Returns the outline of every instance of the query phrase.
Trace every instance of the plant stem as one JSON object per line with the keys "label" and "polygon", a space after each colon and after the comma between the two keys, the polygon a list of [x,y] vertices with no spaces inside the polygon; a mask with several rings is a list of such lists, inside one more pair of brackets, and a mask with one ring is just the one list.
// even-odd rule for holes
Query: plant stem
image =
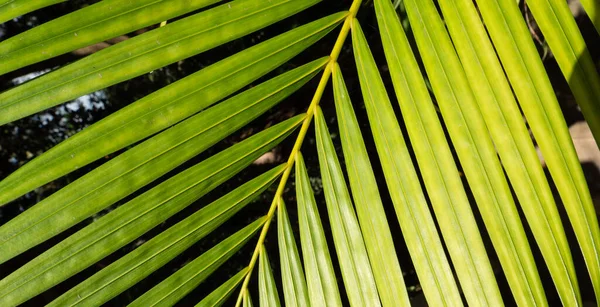
{"label": "plant stem", "polygon": [[243,294],[247,289],[250,278],[258,257],[260,248],[263,245],[272,220],[278,206],[286,184],[296,159],[297,153],[299,152],[313,117],[315,111],[318,106],[326,86],[330,78],[333,66],[337,61],[343,45],[349,33],[352,22],[356,15],[362,0],[354,0],[351,6],[335,44],[330,54],[329,61],[324,70],[318,86],[312,99],[290,155],[268,212],[266,221],[262,229],[256,246],[249,264],[249,269],[244,280],[235,307],[239,307],[242,301]]}

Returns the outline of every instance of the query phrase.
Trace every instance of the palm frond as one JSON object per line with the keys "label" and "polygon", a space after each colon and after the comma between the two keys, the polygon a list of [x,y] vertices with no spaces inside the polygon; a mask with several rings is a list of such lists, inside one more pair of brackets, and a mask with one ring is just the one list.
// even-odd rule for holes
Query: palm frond
{"label": "palm frond", "polygon": [[[75,276],[150,231],[217,189],[298,130],[286,162],[258,175],[166,229],[61,294],[50,305],[101,305],[124,293],[213,233],[261,195],[271,203],[223,240],[130,300],[134,306],[174,305],[190,295],[251,240],[256,240],[243,264],[222,279],[224,284],[207,287],[207,297],[191,299],[199,306],[217,306],[232,302],[232,294],[238,292],[236,306],[252,306],[251,293],[262,306],[340,306],[348,301],[351,306],[410,306],[411,287],[404,283],[407,269],[401,260],[410,258],[428,304],[437,306],[500,305],[513,300],[519,305],[554,305],[545,292],[552,285],[539,276],[546,266],[563,305],[581,305],[590,294],[584,294],[573,263],[581,256],[571,250],[559,211],[562,202],[580,247],[596,297],[600,297],[600,230],[596,212],[554,90],[515,0],[403,0],[404,11],[398,15],[391,0],[375,0],[361,5],[376,17],[386,65],[381,67],[356,15],[362,2],[354,0],[348,9],[305,24],[228,57],[136,101],[60,143],[0,181],[0,207],[25,194],[119,150],[127,149],[0,226],[0,265],[14,263],[25,252],[74,227],[100,210],[115,209],[76,230],[0,280],[0,305],[16,306]],[[273,24],[314,5],[320,0],[234,0],[212,6],[219,0],[122,1],[104,0],[0,42],[0,74],[10,73],[76,49],[172,19],[178,19],[0,93],[0,126],[206,51]],[[558,0],[532,0],[527,2],[596,138],[600,137],[600,78],[582,36],[566,4]],[[305,112],[271,126],[189,167],[185,164],[265,114],[323,72]],[[258,84],[253,84],[317,42],[342,23],[329,56],[311,61]],[[0,22],[62,1],[53,0],[0,0]],[[321,177],[313,178],[304,158],[314,145]],[[340,59],[353,53],[358,83],[344,77],[354,68],[341,65]],[[596,0],[581,0],[596,27],[599,5]],[[386,88],[386,75],[382,67],[387,67],[400,112],[395,109]],[[319,105],[332,102],[336,120],[328,121]],[[552,178],[546,178],[534,145],[539,146]],[[328,129],[337,120],[338,136]],[[267,238],[275,222],[277,236]],[[535,259],[535,243],[544,259]],[[401,233],[395,231],[394,209]],[[314,144],[309,133],[314,119]],[[332,79],[332,99],[326,88]],[[370,155],[371,135],[376,155]],[[560,195],[552,195],[551,180]],[[316,194],[322,188],[324,205]]]}
{"label": "palm frond", "polygon": [[47,6],[66,1],[67,0],[2,0],[0,3],[0,23],[3,23],[11,19],[25,14]]}

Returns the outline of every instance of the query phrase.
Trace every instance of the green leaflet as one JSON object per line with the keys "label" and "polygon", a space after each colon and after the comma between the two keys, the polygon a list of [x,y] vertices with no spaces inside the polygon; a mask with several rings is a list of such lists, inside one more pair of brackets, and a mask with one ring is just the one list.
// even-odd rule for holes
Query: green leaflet
{"label": "green leaflet", "polygon": [[596,29],[597,32],[600,33],[600,1],[598,0],[580,0],[580,1],[593,24]]}
{"label": "green leaflet", "polygon": [[[67,0],[0,0],[0,23],[3,23],[11,19],[39,9],[45,7],[58,3],[66,1]],[[0,76],[4,73],[0,72]]]}
{"label": "green leaflet", "polygon": [[[380,298],[383,306],[410,306],[408,296],[387,220],[374,175],[348,93],[339,69],[333,69],[333,89],[341,141],[351,190],[367,251]],[[355,18],[352,28],[353,41],[355,41],[357,22]]]}
{"label": "green leaflet", "polygon": [[[0,68],[0,75],[56,56],[137,30],[193,11],[217,2],[220,0],[177,0],[173,1],[161,0],[138,0],[134,1],[106,0],[83,8],[72,13],[43,24],[21,34],[10,38],[0,43],[0,60],[3,64]],[[2,4],[0,4],[0,24],[2,21]],[[29,2],[37,2],[30,0],[25,0]]]}
{"label": "green leaflet", "polygon": [[[550,48],[566,79],[598,144],[600,144],[600,105],[597,100],[600,95],[600,79],[594,63],[567,2],[552,0],[532,0],[527,3]],[[600,287],[596,293],[600,294]]]}
{"label": "green leaflet", "polygon": [[[152,306],[172,306],[194,289],[209,276],[252,238],[257,231],[261,229],[266,219],[262,217],[231,236],[183,267],[134,301],[130,306],[139,306],[143,307]],[[150,273],[144,272],[144,276]],[[262,189],[266,188],[268,186],[263,186]],[[282,171],[282,167],[278,170]]]}
{"label": "green leaflet", "polygon": [[[372,133],[395,210],[401,228],[422,287],[430,305],[434,306],[453,305],[458,305],[462,303],[452,271],[445,253],[433,218],[423,192],[409,152],[407,148],[399,125],[378,69],[365,37],[358,23],[354,23],[353,28],[353,48],[359,79]],[[385,1],[384,7],[380,9],[381,1],[376,1],[379,16],[386,13],[392,16],[380,17],[380,23],[383,28],[393,17],[398,26],[400,25],[389,1]],[[336,65],[333,75],[334,82],[343,83],[339,66]]]}
{"label": "green leaflet", "polygon": [[[446,21],[467,76],[479,105],[489,130],[506,172],[519,199],[521,206],[558,288],[565,293],[574,291],[570,281],[577,277],[571,274],[574,270],[572,258],[559,214],[530,136],[502,67],[473,2],[468,0],[450,1],[445,0],[440,2]],[[515,251],[521,260],[522,268],[508,262],[502,250],[497,252],[518,305],[547,305],[545,294],[521,222],[515,222],[508,228],[517,247]],[[513,221],[517,221],[521,218],[516,210],[512,210]]]}
{"label": "green leaflet", "polygon": [[141,99],[71,137],[25,165],[0,182],[0,205],[12,200],[35,188],[71,172],[83,166],[166,128],[203,109],[232,93],[282,64],[306,48],[326,34],[343,19],[346,13],[341,12],[321,19],[283,34],[225,59]]}
{"label": "green leaflet", "polygon": [[[600,263],[599,259],[600,233],[597,217],[585,179],[561,110],[540,58],[530,36],[529,30],[523,20],[517,6],[512,1],[503,1],[477,0],[479,9],[494,45],[502,47],[496,50],[543,156],[563,202],[585,259],[597,296],[600,289]],[[575,301],[581,304],[581,299],[577,285],[577,279],[572,280],[573,289],[567,293],[559,293],[564,304],[569,305]],[[570,272],[570,276],[575,276],[575,272]]]}
{"label": "green leaflet", "polygon": [[380,303],[375,282],[363,239],[362,234],[347,187],[342,170],[323,115],[319,107],[315,112],[315,134],[324,193],[337,256],[350,305],[358,307],[365,306],[380,306]]}
{"label": "green leaflet", "polygon": [[319,0],[273,0],[266,2],[251,0],[236,0],[172,23],[100,51],[83,59],[10,90],[0,94],[0,125],[13,121],[80,96],[132,78],[153,70],[197,54],[262,28],[313,5]]}
{"label": "green leaflet", "polygon": [[279,198],[277,208],[277,226],[278,242],[282,280],[284,294],[285,306],[295,307],[300,306],[309,306],[309,299],[305,276],[302,267],[302,262],[299,255],[292,228],[283,199]]}
{"label": "green leaflet", "polygon": [[[497,250],[510,250],[509,255],[514,257],[514,243],[510,240],[505,240],[509,227],[504,220],[511,220],[506,208],[514,208],[515,205],[495,149],[461,64],[435,6],[431,1],[417,1],[411,0],[405,2],[409,18],[430,81],[451,139],[460,160],[468,181],[489,233],[497,239],[492,242]],[[476,238],[470,242],[468,258],[472,256],[473,266],[464,272],[457,268],[457,274],[464,274],[461,283],[469,305],[502,305],[502,300],[493,271],[489,262],[481,259],[486,259],[486,251],[479,237],[479,231],[473,226],[463,235]],[[471,209],[467,214],[472,218]]]}
{"label": "green leaflet", "polygon": [[[481,246],[481,241],[465,191],[444,133],[421,72],[403,29],[397,17],[391,14],[386,14],[385,1],[377,0],[375,6],[384,49],[395,91],[421,174],[434,209],[446,245],[460,282],[463,287],[468,289],[473,286],[465,286],[472,277],[473,259],[470,255],[473,246]],[[442,299],[450,306],[456,305],[457,295],[447,291],[450,297]],[[435,300],[433,292],[428,292],[425,298]],[[474,236],[467,235],[474,232]]]}
{"label": "green leaflet", "polygon": [[329,252],[319,213],[303,158],[299,151],[296,157],[295,167],[296,193],[298,208],[299,229],[306,273],[311,306],[342,306],[338,285]]}
{"label": "green leaflet", "polygon": [[248,291],[244,291],[243,296],[243,307],[253,307],[253,305],[252,300]]}
{"label": "green leaflet", "polygon": [[[137,197],[85,228],[34,260],[0,282],[0,305],[10,305],[17,304],[67,278],[136,238],[158,224],[162,222],[243,169],[286,137],[300,124],[305,115],[299,115],[253,136],[202,162],[176,175],[145,193]],[[121,287],[131,279],[126,279],[114,284],[110,281],[114,278],[110,270],[89,279],[72,290],[82,297],[92,296],[91,301],[103,301],[122,291]],[[100,285],[104,285],[101,292],[93,291]],[[50,260],[55,258],[62,260],[57,264]],[[92,288],[85,285],[94,284]]]}
{"label": "green leaflet", "polygon": [[276,285],[272,271],[269,262],[266,250],[263,244],[260,248],[259,259],[259,301],[261,307],[279,307],[280,303]]}
{"label": "green leaflet", "polygon": [[200,301],[195,307],[213,307],[222,306],[235,290],[245,277],[248,273],[248,269],[247,267],[242,270],[232,277],[226,282],[220,286],[210,294]]}
{"label": "green leaflet", "polygon": [[190,118],[131,149],[101,166],[52,195],[7,223],[0,228],[0,247],[4,252],[0,254],[1,263],[57,234],[148,184],[206,149],[273,107],[277,103],[298,89],[323,67],[327,60],[321,59],[310,63],[256,86]]}

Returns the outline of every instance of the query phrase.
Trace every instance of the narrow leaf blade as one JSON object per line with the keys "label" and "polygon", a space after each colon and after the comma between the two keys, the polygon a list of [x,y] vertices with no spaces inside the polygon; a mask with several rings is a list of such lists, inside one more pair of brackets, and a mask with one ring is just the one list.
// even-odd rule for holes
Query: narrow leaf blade
{"label": "narrow leaf blade", "polygon": [[260,248],[259,261],[259,302],[261,307],[279,307],[280,303],[275,280],[270,266],[267,253],[263,244]]}
{"label": "narrow leaf blade", "polygon": [[[438,306],[445,305],[461,305],[461,301],[457,286],[433,219],[424,195],[416,172],[399,125],[379,72],[364,35],[358,26],[352,29],[357,33],[353,37],[353,47],[359,79],[371,129],[379,156],[386,181],[402,231],[403,236],[407,245],[421,285],[429,304]],[[388,11],[379,8],[379,14],[386,12],[391,15],[386,19],[395,18],[396,24],[400,26],[389,1],[384,1]],[[340,69],[336,65],[333,75],[335,82],[342,83]],[[382,1],[378,1],[377,6],[381,6]]]}
{"label": "narrow leaf blade", "polygon": [[345,13],[337,13],[305,25],[245,50],[212,65],[141,99],[71,137],[23,166],[0,182],[0,204],[4,204],[35,188],[71,172],[96,160],[171,126],[220,100],[282,64],[321,38],[343,19]]}
{"label": "narrow leaf blade", "polygon": [[[191,12],[219,1],[219,0],[166,1],[144,0],[129,1],[111,0],[105,0],[80,9],[74,12],[50,21],[25,32],[0,42],[0,60],[3,64],[0,68],[0,75],[62,54],[100,42]],[[39,2],[34,6],[41,7],[41,1],[24,0],[32,4],[24,5],[20,4],[15,11],[22,11],[26,8],[31,9],[33,2]],[[2,4],[0,4],[0,23],[2,22],[3,12]],[[46,5],[61,1],[52,0],[42,2]],[[12,6],[17,2],[25,2],[19,0],[13,1]]]}
{"label": "narrow leaf blade", "polygon": [[[600,231],[593,203],[576,153],[562,113],[554,92],[527,27],[516,4],[510,1],[477,0],[481,15],[494,45],[503,47],[496,49],[505,71],[544,158],[553,180],[562,200],[581,248],[590,274],[596,285],[595,292],[599,290],[600,270],[599,253],[600,241]],[[567,267],[570,272],[572,289],[559,291],[563,304],[570,305],[574,302],[581,303],[575,272]]]}
{"label": "narrow leaf blade", "polygon": [[342,306],[341,300],[336,279],[319,213],[302,154],[299,152],[296,158],[295,166],[296,192],[301,243],[304,259],[304,265],[306,273],[311,306]]}
{"label": "narrow leaf blade", "polygon": [[[0,281],[0,302],[10,304],[21,302],[75,274],[146,232],[165,220],[243,169],[290,134],[303,120],[303,114],[253,136],[171,178],[113,211],[96,222],[88,226],[15,272],[10,276]],[[119,278],[129,267],[129,258],[123,258],[111,268],[103,270],[63,295],[58,304],[78,301],[80,297],[96,302],[103,302],[127,288],[153,270],[140,270]]]}
{"label": "narrow leaf blade", "polygon": [[347,187],[342,170],[321,109],[317,108],[315,112],[316,140],[324,192],[335,246],[343,279],[351,306],[381,306],[377,292],[377,288],[361,231]]}
{"label": "narrow leaf blade", "polygon": [[239,272],[218,288],[195,305],[197,307],[215,307],[222,306],[232,294],[248,273],[248,268],[245,268]]}
{"label": "narrow leaf blade", "polygon": [[169,24],[95,53],[81,60],[0,94],[0,125],[16,120],[77,97],[129,79],[197,54],[262,28],[315,4],[318,0],[297,1],[287,0],[272,0],[266,4],[260,1],[248,0],[236,0]]}
{"label": "narrow leaf blade", "polygon": [[294,233],[291,226],[285,203],[280,197],[277,207],[277,224],[278,242],[283,289],[284,294],[285,306],[309,306],[307,285],[300,257],[294,237]]}
{"label": "narrow leaf blade", "polygon": [[[358,217],[381,301],[384,306],[410,306],[409,300],[402,273],[397,257],[388,223],[368,156],[347,90],[338,69],[337,77],[333,78],[334,96],[342,146],[346,163],[349,181]],[[352,33],[354,41],[356,23],[355,19]]]}
{"label": "narrow leaf blade", "polygon": [[201,113],[192,117],[131,149],[101,166],[52,195],[1,227],[0,228],[0,245],[5,251],[0,256],[2,262],[55,235],[132,193],[190,159],[268,110],[303,85],[323,67],[327,59],[321,59],[298,68],[259,85]]}
{"label": "narrow leaf blade", "polygon": [[186,265],[134,301],[130,306],[172,306],[201,283],[243,246],[261,229],[266,219],[264,217],[259,219],[222,241],[214,247]]}

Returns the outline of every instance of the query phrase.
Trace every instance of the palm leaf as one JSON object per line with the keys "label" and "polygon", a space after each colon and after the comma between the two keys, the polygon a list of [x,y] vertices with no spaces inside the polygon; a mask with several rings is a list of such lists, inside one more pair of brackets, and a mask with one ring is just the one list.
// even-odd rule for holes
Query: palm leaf
{"label": "palm leaf", "polygon": [[299,153],[296,158],[295,167],[296,190],[298,209],[299,228],[303,253],[311,305],[314,306],[324,305],[329,306],[342,306],[334,270],[329,253],[325,235],[321,222],[317,206],[310,183],[302,155]]}
{"label": "palm leaf", "polygon": [[282,280],[285,304],[287,306],[309,306],[308,299],[308,292],[301,261],[290,222],[288,214],[282,199],[279,199],[278,210],[277,214],[278,218],[278,240]]}
{"label": "palm leaf", "polygon": [[15,88],[0,94],[0,125],[10,122],[80,96],[132,78],[210,49],[264,27],[295,13],[313,4],[318,0],[297,1],[287,0],[271,0],[268,5],[252,0],[237,0],[172,23],[103,50],[81,60]]}
{"label": "palm leaf", "polygon": [[212,306],[220,306],[224,304],[231,294],[232,294],[248,272],[248,268],[245,268],[232,277],[226,282],[220,286],[196,305],[197,307]]}
{"label": "palm leaf", "polygon": [[[433,219],[423,193],[409,153],[380,75],[365,38],[359,25],[355,22],[353,30],[353,46],[362,92],[374,139],[393,204],[412,258],[418,275],[429,302],[434,305],[453,305],[460,304],[460,296]],[[334,83],[343,83],[341,76],[336,66]]]}
{"label": "palm leaf", "polygon": [[[209,106],[246,85],[275,68],[309,46],[328,32],[343,18],[344,14],[339,13],[296,29],[246,50],[212,65],[165,88],[141,99],[70,138],[24,166],[0,183],[0,204],[3,204],[35,188],[115,151],[153,134]],[[43,176],[31,176],[42,170]]]}
{"label": "palm leaf", "polygon": [[[129,306],[172,306],[202,282],[244,245],[248,242],[264,223],[265,219],[263,218],[257,220],[223,241],[193,261],[189,263],[162,282],[141,296]],[[238,282],[243,278],[238,277]],[[248,270],[244,270],[246,274]]]}
{"label": "palm leaf", "polygon": [[[275,104],[309,80],[325,62],[321,60],[294,70],[234,97],[179,124],[141,144],[103,165],[46,199],[15,219],[0,228],[0,234],[3,238],[0,246],[9,246],[0,258],[0,262],[6,261],[21,252],[77,223],[139,189],[201,152],[271,108]],[[49,231],[45,229],[51,225],[61,225]],[[20,242],[18,246],[9,241]],[[215,122],[214,118],[222,119]]]}
{"label": "palm leaf", "polygon": [[600,106],[597,102],[597,97],[600,97],[600,77],[586,45],[569,8],[566,2],[550,0],[535,0],[527,2],[531,11],[563,73],[588,123],[597,143],[600,143]]}
{"label": "palm leaf", "polygon": [[[0,59],[4,63],[0,70],[0,75],[71,51],[152,25],[204,7],[219,1],[215,0],[175,1],[164,1],[146,0],[127,2],[116,0],[109,0],[97,3],[81,9],[73,13],[52,21],[4,41],[0,47]],[[46,1],[47,5],[57,1]],[[37,1],[26,1],[32,3]],[[0,22],[4,21],[0,17]]]}
{"label": "palm leaf", "polygon": [[259,278],[259,302],[261,307],[279,307],[280,305],[279,297],[276,284],[269,262],[267,253],[263,245],[260,250],[259,271],[258,270]]}
{"label": "palm leaf", "polygon": [[3,23],[11,19],[25,14],[47,6],[66,1],[67,0],[2,0],[0,3],[0,23]]}
{"label": "palm leaf", "polygon": [[[349,99],[347,90],[344,83],[340,81],[342,77],[338,65],[333,70],[334,93],[336,105],[336,111],[339,122],[340,135],[352,194],[365,244],[377,286],[382,305],[387,306],[406,306],[410,304],[395,249],[375,179],[357,121]],[[353,23],[353,36],[355,35],[356,23]]]}
{"label": "palm leaf", "polygon": [[[545,263],[535,261],[516,204],[520,204],[563,304],[577,305],[583,302],[571,254],[559,212],[517,104],[521,106],[544,157],[574,229],[597,295],[600,288],[599,231],[596,213],[553,89],[514,0],[460,0],[404,0],[405,11],[397,14],[390,0],[367,1],[362,7],[374,7],[377,24],[400,112],[395,111],[385,87],[385,76],[356,17],[362,1],[354,0],[349,10],[308,23],[220,61],[139,100],[86,129],[27,164],[0,182],[0,205],[123,148],[130,148],[0,227],[0,263],[5,262],[73,226],[97,212],[129,197],[128,201],[47,250],[0,281],[0,303],[10,306],[22,303],[84,270],[157,226],[236,175],[300,127],[287,162],[251,180],[169,228],[64,293],[51,305],[99,305],[129,289],[216,229],[278,180],[270,206],[249,226],[232,235],[134,299],[133,305],[173,305],[204,282],[246,242],[258,237],[248,265],[206,297],[197,299],[200,306],[221,305],[238,288],[237,305],[252,306],[250,294],[257,284],[260,306],[279,306],[278,284],[281,280],[285,305],[341,305],[345,292],[351,306],[409,306],[411,289],[405,286],[398,251],[401,247],[385,208],[393,206],[424,295],[430,305],[463,305],[462,294],[469,305],[500,305],[513,299],[499,289],[498,275],[504,274],[517,305],[548,305],[538,268]],[[195,55],[265,27],[313,5],[319,0],[235,0],[198,12],[218,0],[122,1],[106,0],[57,19],[0,43],[0,75],[94,43],[181,16],[190,15],[108,48],[0,94],[0,125]],[[599,78],[579,31],[565,4],[556,0],[532,0],[529,4],[594,132],[598,129],[596,96],[600,93]],[[160,178],[269,111],[323,70],[307,112],[275,125],[165,180]],[[328,57],[311,62],[257,85],[253,83],[308,48],[344,21]],[[367,117],[362,123],[359,99],[349,99],[359,90],[341,75],[353,69],[339,66],[338,60],[351,52],[343,47],[349,34]],[[60,1],[0,1],[0,19],[8,19]],[[311,178],[302,154],[313,118],[320,178]],[[281,276],[274,276],[265,246],[271,223],[276,222]],[[335,103],[343,165],[319,103]],[[361,130],[369,125],[377,155],[370,155]],[[597,0],[581,1],[597,26]],[[496,253],[503,271],[493,271],[489,255]],[[322,183],[325,213],[313,190]],[[486,229],[478,227],[473,209],[476,204]],[[333,82],[333,100],[324,95],[330,78]],[[376,184],[379,175],[384,176],[387,189]],[[295,190],[288,187],[289,176],[295,175]],[[487,232],[494,250],[483,245]],[[136,192],[155,181],[156,185],[142,193]],[[297,207],[298,224],[289,219]],[[403,27],[397,16],[409,16]],[[435,110],[439,107],[444,126]]]}
{"label": "palm leaf", "polygon": [[[164,182],[120,207],[73,235],[10,276],[0,281],[0,298],[7,304],[19,303],[71,276],[113,252],[162,222],[237,173],[279,142],[296,127],[302,117],[300,116],[275,126],[204,161]],[[122,259],[111,268],[102,271],[78,286],[78,295],[88,292],[103,300],[110,298],[111,289],[120,285],[109,282],[113,278],[119,277],[122,272],[129,268],[128,262],[138,263],[134,253]],[[93,287],[86,287],[86,282],[98,285],[102,282],[107,283],[102,291],[96,292]],[[120,283],[132,282],[130,278]],[[58,261],[48,261],[51,259],[61,259]],[[139,281],[143,275],[137,274]],[[140,269],[145,274],[150,272]],[[119,288],[120,291],[127,288]]]}
{"label": "palm leaf", "polygon": [[325,196],[330,222],[332,229],[332,234],[344,282],[346,286],[349,301],[352,306],[380,306],[374,277],[367,253],[362,233],[353,206],[339,161],[321,110],[317,109],[315,116],[317,146]]}
{"label": "palm leaf", "polygon": [[[478,0],[480,11],[494,45],[503,47],[496,50],[519,102],[543,155],[576,234],[591,275],[596,277],[600,266],[597,259],[600,234],[597,218],[589,192],[563,116],[540,59],[524,22],[515,3],[511,1],[494,1]],[[594,277],[594,288],[598,289],[599,278]],[[568,271],[568,265],[561,263],[549,267],[565,266]],[[562,301],[566,299],[566,294],[560,293]],[[569,274],[575,277],[575,272],[570,270]],[[577,281],[572,279],[571,284],[576,285]],[[579,301],[579,291],[575,290]]]}

